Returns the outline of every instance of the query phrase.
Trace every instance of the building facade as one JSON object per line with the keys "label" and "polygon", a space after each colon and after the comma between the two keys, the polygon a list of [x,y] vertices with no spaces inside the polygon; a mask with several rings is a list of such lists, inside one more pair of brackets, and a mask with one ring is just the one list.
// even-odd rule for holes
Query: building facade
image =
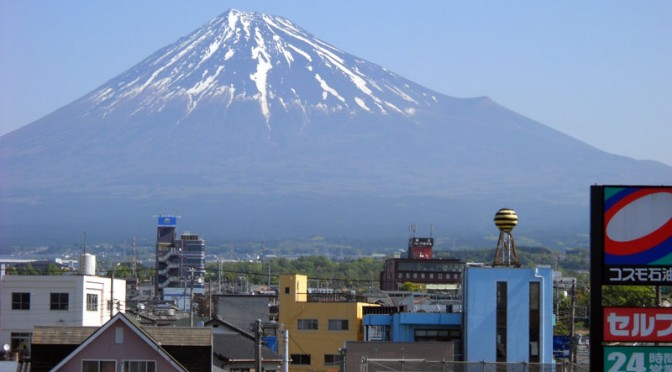
{"label": "building facade", "polygon": [[279,316],[280,322],[289,332],[289,345],[280,344],[280,355],[288,346],[291,361],[290,371],[338,371],[341,361],[340,349],[344,346],[346,341],[359,341],[363,340],[361,324],[364,306],[376,306],[363,302],[358,302],[355,298],[335,293],[328,293],[323,296],[309,294],[308,279],[305,275],[281,275],[279,285]]}
{"label": "building facade", "polygon": [[155,290],[158,297],[164,300],[174,300],[180,308],[189,308],[192,294],[196,293],[200,294],[204,293],[205,263],[205,241],[196,234],[185,232],[177,240],[176,227],[177,216],[159,216],[157,226],[156,253],[156,286]]}
{"label": "building facade", "polygon": [[121,313],[100,327],[36,327],[33,347],[35,351],[31,370],[36,372],[45,371],[179,371],[204,372],[213,370],[212,331],[208,328],[196,327],[192,328],[174,327],[143,327]]}
{"label": "building facade", "polygon": [[380,274],[380,289],[386,291],[395,291],[399,290],[403,283],[407,282],[432,286],[441,286],[445,289],[456,289],[461,282],[461,275],[463,263],[458,259],[443,258],[433,258],[433,238],[423,238],[411,237],[408,242],[408,247],[407,258],[396,258],[385,260],[384,270]]}
{"label": "building facade", "polygon": [[553,363],[553,329],[552,325],[553,303],[552,272],[550,268],[481,267],[466,267],[464,273],[463,299],[464,313],[464,349],[465,361],[477,362],[536,363]]}
{"label": "building facade", "polygon": [[201,239],[197,234],[186,232],[180,235],[180,239],[176,243],[181,257],[181,276],[189,281],[193,280],[193,288],[204,289],[204,283],[202,279],[205,278],[205,240]]}
{"label": "building facade", "polygon": [[126,281],[122,279],[114,279],[84,275],[39,276],[15,275],[5,275],[0,278],[0,343],[10,345],[11,351],[25,355],[30,353],[30,345],[34,327],[38,325],[61,326],[101,326],[119,312],[124,312],[126,307]]}
{"label": "building facade", "polygon": [[159,216],[157,226],[156,251],[156,285],[155,292],[161,299],[165,288],[177,288],[181,287],[181,275],[180,256],[176,241],[176,223],[177,217],[173,216]]}

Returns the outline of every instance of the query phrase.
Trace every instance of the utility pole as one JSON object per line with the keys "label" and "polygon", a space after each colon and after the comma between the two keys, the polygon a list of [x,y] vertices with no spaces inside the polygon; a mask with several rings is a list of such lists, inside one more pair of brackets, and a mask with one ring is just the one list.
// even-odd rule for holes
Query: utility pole
{"label": "utility pole", "polygon": [[119,264],[120,263],[117,263],[113,265],[112,269],[110,293],[110,306],[109,304],[110,310],[110,319],[114,318],[113,317],[114,311],[114,283],[116,271],[116,269]]}
{"label": "utility pole", "polygon": [[110,319],[114,318],[113,317],[114,307],[114,285],[116,266],[113,270],[111,278],[110,300],[110,306],[109,304],[110,310]]}
{"label": "utility pole", "polygon": [[255,366],[255,372],[262,372],[262,340],[263,342],[262,335],[263,334],[262,327],[261,319],[257,319],[255,326]]}
{"label": "utility pole", "polygon": [[212,319],[212,287],[212,279],[210,279],[208,283],[208,299],[209,319]]}
{"label": "utility pole", "polygon": [[220,294],[221,294],[221,279],[222,263],[221,259],[218,259],[218,286],[217,293]]}
{"label": "utility pole", "polygon": [[575,315],[576,293],[576,278],[572,282],[572,287],[571,306],[570,329],[570,363],[577,363],[577,341],[575,335]]}
{"label": "utility pole", "polygon": [[283,332],[283,372],[289,372],[289,334],[287,329],[284,329]]}
{"label": "utility pole", "polygon": [[194,277],[194,269],[192,266],[190,269],[190,311],[189,315],[190,323],[190,327],[193,327],[193,308],[194,310],[193,301],[193,297]]}

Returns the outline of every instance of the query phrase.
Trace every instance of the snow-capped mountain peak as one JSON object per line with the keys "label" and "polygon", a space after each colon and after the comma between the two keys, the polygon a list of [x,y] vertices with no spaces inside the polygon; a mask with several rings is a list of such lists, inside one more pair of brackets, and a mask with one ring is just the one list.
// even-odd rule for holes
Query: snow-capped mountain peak
{"label": "snow-capped mountain peak", "polygon": [[181,113],[181,120],[197,111],[204,101],[214,102],[228,107],[235,102],[255,101],[270,130],[272,113],[296,110],[308,116],[316,112],[367,112],[375,114],[412,116],[417,110],[436,103],[439,95],[372,63],[356,58],[321,40],[282,17],[230,10],[177,42],[162,49],[116,78],[108,82],[87,97],[101,116],[106,116],[119,111],[132,115],[167,110]]}

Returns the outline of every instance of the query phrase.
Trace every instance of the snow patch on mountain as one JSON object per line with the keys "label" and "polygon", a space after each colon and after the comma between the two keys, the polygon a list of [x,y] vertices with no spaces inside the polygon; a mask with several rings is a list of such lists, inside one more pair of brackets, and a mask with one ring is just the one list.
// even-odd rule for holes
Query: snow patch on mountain
{"label": "snow patch on mountain", "polygon": [[382,67],[350,55],[308,33],[284,18],[268,15],[230,10],[173,44],[158,51],[140,63],[85,97],[95,105],[90,114],[97,113],[104,117],[114,112],[118,115],[136,115],[169,109],[178,116],[186,117],[209,106],[199,104],[204,100],[216,99],[227,107],[239,101],[256,101],[269,131],[275,110],[287,111],[299,108],[302,115],[310,116],[312,111],[337,112],[414,116],[420,108],[437,104],[436,94],[393,73]]}
{"label": "snow patch on mountain", "polygon": [[259,101],[263,115],[268,123],[270,116],[270,111],[268,102],[267,79],[268,71],[273,68],[270,56],[266,49],[265,41],[258,27],[255,31],[255,39],[258,46],[252,49],[252,58],[258,61],[256,71],[255,73],[250,75],[250,79],[255,82],[259,95]]}

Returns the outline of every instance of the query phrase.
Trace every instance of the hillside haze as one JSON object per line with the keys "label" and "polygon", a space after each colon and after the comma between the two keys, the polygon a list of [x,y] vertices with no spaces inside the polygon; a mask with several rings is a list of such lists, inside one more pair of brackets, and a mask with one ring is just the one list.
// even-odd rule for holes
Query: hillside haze
{"label": "hillside haze", "polygon": [[[0,138],[0,246],[24,242],[77,241],[83,229],[101,240],[153,235],[154,215],[169,213],[183,216],[179,225],[210,240],[320,234],[335,236],[360,235],[405,236],[407,224],[434,224],[442,235],[496,233],[492,220],[497,208],[516,208],[520,218],[519,231],[530,235],[562,231],[573,233],[587,232],[589,185],[594,184],[664,184],[672,181],[672,167],[650,161],[638,161],[604,152],[500,106],[489,98],[454,98],[423,87],[380,66],[345,53],[282,17],[229,10],[189,35],[160,50],[87,95],[45,117]],[[444,75],[460,71],[436,71]]]}

